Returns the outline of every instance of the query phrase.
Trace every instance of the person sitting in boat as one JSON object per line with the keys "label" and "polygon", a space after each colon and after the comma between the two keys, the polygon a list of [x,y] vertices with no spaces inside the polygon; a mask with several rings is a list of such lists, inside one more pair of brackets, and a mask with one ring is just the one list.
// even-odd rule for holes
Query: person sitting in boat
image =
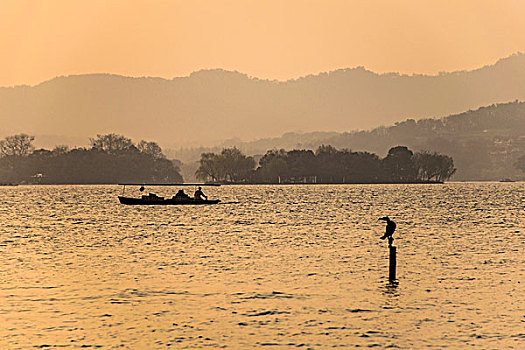
{"label": "person sitting in boat", "polygon": [[176,193],[175,197],[185,198],[189,198],[189,195],[185,193],[183,189],[181,189]]}
{"label": "person sitting in boat", "polygon": [[173,199],[178,201],[182,201],[186,200],[190,198],[189,195],[184,192],[182,189],[178,191],[174,197],[173,195]]}
{"label": "person sitting in boat", "polygon": [[208,197],[203,193],[201,187],[198,187],[194,194],[194,199],[197,200],[203,200],[202,196],[203,197],[207,200]]}

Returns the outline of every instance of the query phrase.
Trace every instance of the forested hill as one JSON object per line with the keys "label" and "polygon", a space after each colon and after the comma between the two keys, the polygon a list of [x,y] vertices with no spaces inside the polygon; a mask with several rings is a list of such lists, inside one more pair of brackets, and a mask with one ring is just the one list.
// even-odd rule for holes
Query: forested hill
{"label": "forested hill", "polygon": [[[525,99],[525,54],[517,54],[501,60],[493,65],[470,71],[444,73],[434,76],[419,75],[377,74],[362,68],[343,69],[283,82],[256,79],[240,73],[221,70],[207,70],[194,73],[189,76],[170,80],[158,78],[132,78],[114,75],[100,74],[60,77],[33,87],[25,86],[0,89],[0,137],[22,132],[36,136],[38,146],[51,147],[56,144],[65,143],[73,137],[86,140],[92,135],[116,132],[137,139],[153,139],[164,146],[213,145],[223,140],[236,137],[244,141],[279,135],[292,131],[344,131],[369,129],[381,125],[387,125],[406,118],[439,117],[491,104]],[[45,138],[49,144],[41,144]]]}
{"label": "forested hill", "polygon": [[[452,157],[457,171],[452,180],[499,180],[504,178],[525,179],[525,174],[517,169],[515,165],[518,158],[525,155],[525,102],[516,102],[493,105],[438,119],[408,119],[388,127],[381,127],[368,131],[337,133],[326,133],[320,132],[300,134],[296,133],[288,133],[279,138],[263,139],[253,142],[235,144],[246,154],[263,154],[268,149],[274,148],[295,149],[315,149],[321,144],[330,145],[341,149],[346,148],[356,151],[364,150],[384,156],[390,148],[397,145],[405,145],[416,151],[428,150],[446,154]],[[203,150],[187,150],[174,152],[172,156],[188,160],[197,157]]]}

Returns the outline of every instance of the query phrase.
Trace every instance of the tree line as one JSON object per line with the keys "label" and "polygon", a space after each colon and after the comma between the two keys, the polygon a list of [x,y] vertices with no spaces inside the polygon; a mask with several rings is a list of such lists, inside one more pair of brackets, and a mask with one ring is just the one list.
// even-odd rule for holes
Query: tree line
{"label": "tree line", "polygon": [[155,142],[141,141],[135,145],[128,137],[115,134],[98,135],[90,140],[90,148],[70,148],[66,146],[56,146],[53,150],[37,149],[33,146],[34,137],[24,134],[19,134],[6,137],[0,141],[0,183],[84,184],[135,182],[183,182],[178,168],[174,163],[166,158],[161,149]]}
{"label": "tree line", "polygon": [[210,153],[202,153],[196,174],[197,178],[204,181],[240,183],[400,183],[423,182],[441,182],[449,179],[456,171],[453,160],[450,156],[425,151],[414,153],[405,146],[392,147],[385,158],[380,158],[375,154],[367,152],[354,152],[345,149],[338,150],[332,146],[321,145],[315,152],[311,150],[269,150],[259,160],[257,168],[254,158],[246,156],[236,148],[225,148],[220,154]]}
{"label": "tree line", "polygon": [[[240,150],[235,147],[224,149],[218,154],[212,152],[202,153],[196,174],[197,178],[206,181],[229,183],[397,183],[444,181],[450,178],[456,171],[452,158],[442,154],[426,152],[413,152],[404,146],[392,147],[384,159],[370,152],[353,152],[347,149],[339,150],[331,146],[322,145],[315,152],[311,150],[269,150],[256,162],[254,157],[244,155]],[[66,146],[56,146],[53,150],[37,149],[33,146],[34,137],[24,134],[20,134],[7,137],[0,141],[0,183],[85,184],[135,182],[183,182],[176,162],[167,159],[160,146],[156,142],[141,141],[135,144],[127,137],[115,134],[98,135],[90,140],[90,147],[70,149]]]}

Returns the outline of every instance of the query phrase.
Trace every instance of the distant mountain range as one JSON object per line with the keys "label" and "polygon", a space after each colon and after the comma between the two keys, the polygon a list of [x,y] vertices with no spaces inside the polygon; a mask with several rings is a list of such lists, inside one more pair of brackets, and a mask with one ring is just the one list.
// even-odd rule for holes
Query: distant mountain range
{"label": "distant mountain range", "polygon": [[164,146],[174,147],[218,144],[226,139],[237,138],[245,141],[280,135],[286,132],[345,131],[368,129],[409,118],[440,117],[491,104],[525,99],[525,54],[517,54],[476,70],[444,73],[434,76],[419,75],[377,74],[362,68],[344,69],[282,82],[256,79],[240,73],[221,70],[206,70],[170,80],[158,78],[134,78],[105,74],[96,74],[59,77],[35,86],[0,87],[0,136],[23,132],[36,136],[36,144],[49,147],[58,143],[87,144],[88,137],[111,132],[122,134],[137,140],[143,139],[155,141]]}

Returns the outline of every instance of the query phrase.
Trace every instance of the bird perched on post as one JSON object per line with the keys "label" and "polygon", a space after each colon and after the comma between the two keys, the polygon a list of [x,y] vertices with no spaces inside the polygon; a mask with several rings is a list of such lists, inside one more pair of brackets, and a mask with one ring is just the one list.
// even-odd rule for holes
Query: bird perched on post
{"label": "bird perched on post", "polygon": [[392,236],[393,235],[396,228],[396,224],[394,221],[390,220],[388,216],[387,216],[377,219],[380,220],[386,221],[387,225],[386,224],[386,229],[385,234],[379,238],[383,240],[386,238],[388,238],[389,244],[389,246],[391,246],[394,240]]}

